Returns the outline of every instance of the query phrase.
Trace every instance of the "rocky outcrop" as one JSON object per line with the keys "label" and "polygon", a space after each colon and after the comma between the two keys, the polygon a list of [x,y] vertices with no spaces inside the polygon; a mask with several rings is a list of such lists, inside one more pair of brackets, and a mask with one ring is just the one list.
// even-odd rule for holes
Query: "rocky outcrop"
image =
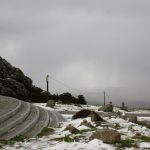
{"label": "rocky outcrop", "polygon": [[24,100],[31,100],[32,102],[36,102],[40,101],[42,102],[46,102],[48,98],[46,92],[45,92],[41,89],[37,87],[32,84],[32,80],[28,77],[24,75],[24,74],[20,69],[13,66],[11,64],[1,57],[0,58],[0,95],[3,95],[18,98]]}

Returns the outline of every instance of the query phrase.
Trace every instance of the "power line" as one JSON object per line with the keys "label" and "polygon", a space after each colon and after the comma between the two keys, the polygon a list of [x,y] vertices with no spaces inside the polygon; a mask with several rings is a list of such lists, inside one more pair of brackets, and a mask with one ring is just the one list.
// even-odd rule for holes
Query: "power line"
{"label": "power line", "polygon": [[58,80],[50,75],[49,74],[49,78],[58,83],[64,86],[65,87],[66,87],[72,90],[80,93],[93,94],[100,94],[101,93],[102,95],[102,92],[91,92],[83,90],[80,90],[68,85],[69,84],[65,84],[65,83]]}
{"label": "power line", "polygon": [[48,76],[54,81],[64,86],[65,87],[66,87],[72,90],[80,92],[79,90],[72,87],[54,78],[50,75]]}
{"label": "power line", "polygon": [[112,101],[112,97],[111,99],[110,94],[109,96],[107,92],[106,94],[107,98],[111,101]]}
{"label": "power line", "polygon": [[[78,93],[82,93],[87,96],[89,97],[90,96],[94,94],[94,95],[99,94],[97,95],[102,95],[103,97],[104,91],[96,92],[87,91],[83,90],[80,90],[71,86],[70,86],[67,84],[61,81],[60,81],[57,79],[50,75],[49,74],[49,78],[54,81],[63,86],[69,89],[77,92]],[[106,92],[105,93],[106,97],[110,100],[108,101],[112,101],[112,97]],[[53,91],[54,93],[54,90]]]}

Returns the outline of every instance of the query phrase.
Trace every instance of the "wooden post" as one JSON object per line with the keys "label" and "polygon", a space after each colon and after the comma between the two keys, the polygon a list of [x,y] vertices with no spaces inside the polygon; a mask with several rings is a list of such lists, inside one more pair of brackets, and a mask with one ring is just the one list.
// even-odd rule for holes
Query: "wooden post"
{"label": "wooden post", "polygon": [[105,104],[105,91],[104,93],[104,106]]}
{"label": "wooden post", "polygon": [[47,97],[48,99],[49,91],[49,75],[47,75],[46,78],[47,90]]}

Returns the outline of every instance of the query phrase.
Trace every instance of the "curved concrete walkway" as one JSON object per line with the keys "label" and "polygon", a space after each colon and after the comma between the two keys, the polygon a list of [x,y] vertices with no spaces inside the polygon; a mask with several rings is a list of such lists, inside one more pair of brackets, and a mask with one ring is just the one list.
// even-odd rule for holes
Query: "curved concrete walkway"
{"label": "curved concrete walkway", "polygon": [[34,105],[17,99],[9,97],[4,96],[0,96],[0,140],[8,140],[18,135],[22,135],[29,138],[34,137],[40,133],[44,127],[49,127],[47,126],[54,127],[58,127],[59,123],[65,121],[65,119],[57,112],[48,110]]}

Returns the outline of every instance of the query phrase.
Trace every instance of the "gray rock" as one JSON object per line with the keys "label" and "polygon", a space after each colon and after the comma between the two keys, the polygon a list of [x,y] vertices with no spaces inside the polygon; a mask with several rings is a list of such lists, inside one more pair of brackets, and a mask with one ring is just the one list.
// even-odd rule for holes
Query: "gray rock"
{"label": "gray rock", "polygon": [[89,116],[91,117],[91,121],[96,122],[103,121],[103,120],[97,113],[93,112],[91,112]]}
{"label": "gray rock", "polygon": [[86,120],[83,120],[80,125],[81,126],[82,125],[86,126],[90,128],[94,127],[91,123]]}
{"label": "gray rock", "polygon": [[113,105],[111,104],[106,104],[108,105],[103,105],[102,107],[98,109],[98,111],[111,112],[113,112]]}
{"label": "gray rock", "polygon": [[125,116],[125,119],[129,121],[129,122],[136,123],[137,123],[137,116],[135,115],[127,115],[129,116]]}
{"label": "gray rock", "polygon": [[68,131],[73,134],[79,133],[80,131],[70,124],[64,129],[64,131]]}
{"label": "gray rock", "polygon": [[105,129],[101,129],[103,130],[98,130],[91,135],[90,140],[96,139],[100,139],[101,140],[105,143],[112,144],[120,141],[121,137],[119,132],[115,130]]}
{"label": "gray rock", "polygon": [[82,118],[91,117],[92,120],[95,121],[103,121],[103,119],[94,111],[92,111],[87,109],[83,109],[75,113],[72,117],[72,119]]}
{"label": "gray rock", "polygon": [[79,136],[75,136],[74,139],[75,142],[80,142],[80,137]]}
{"label": "gray rock", "polygon": [[53,108],[55,107],[55,101],[53,100],[48,100],[47,105],[45,106]]}

